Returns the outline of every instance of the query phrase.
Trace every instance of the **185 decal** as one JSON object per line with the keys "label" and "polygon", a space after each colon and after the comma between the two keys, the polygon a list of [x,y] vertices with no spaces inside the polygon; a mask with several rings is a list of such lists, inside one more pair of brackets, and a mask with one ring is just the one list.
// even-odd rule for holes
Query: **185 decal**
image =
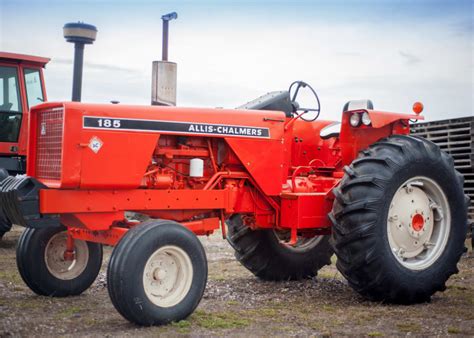
{"label": "185 decal", "polygon": [[232,125],[201,123],[193,123],[177,121],[146,120],[138,119],[128,119],[101,117],[84,116],[83,121],[83,128],[90,129],[107,129],[118,130],[141,131],[146,131],[162,133],[169,133],[209,135],[218,135],[259,138],[270,138],[270,132],[268,128],[252,126]]}

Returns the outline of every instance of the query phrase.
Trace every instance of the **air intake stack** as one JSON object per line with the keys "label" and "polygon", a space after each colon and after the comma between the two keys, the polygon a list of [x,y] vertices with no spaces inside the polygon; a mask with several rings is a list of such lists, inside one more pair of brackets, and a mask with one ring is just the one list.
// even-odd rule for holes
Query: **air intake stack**
{"label": "air intake stack", "polygon": [[162,16],[163,24],[162,56],[162,61],[153,61],[152,66],[152,94],[151,105],[158,105],[175,106],[176,104],[177,71],[177,64],[173,62],[168,62],[168,43],[169,21],[177,18],[177,12],[173,12]]}
{"label": "air intake stack", "polygon": [[76,23],[68,23],[64,25],[63,30],[64,37],[67,42],[74,43],[75,47],[74,62],[73,78],[72,101],[81,102],[82,80],[83,68],[84,46],[86,44],[92,44],[96,40],[97,30],[95,26],[88,24],[78,22]]}

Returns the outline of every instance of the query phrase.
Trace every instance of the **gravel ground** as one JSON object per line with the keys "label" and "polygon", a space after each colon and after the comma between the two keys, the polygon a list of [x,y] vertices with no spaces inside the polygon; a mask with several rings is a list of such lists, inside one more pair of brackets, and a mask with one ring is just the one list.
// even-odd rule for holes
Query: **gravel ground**
{"label": "gravel ground", "polygon": [[209,268],[209,279],[204,297],[194,314],[186,320],[166,326],[142,328],[127,322],[115,310],[107,296],[105,269],[111,251],[110,247],[105,250],[105,260],[102,271],[93,286],[81,296],[60,299],[36,296],[24,284],[16,269],[15,248],[21,229],[16,227],[0,241],[0,336],[100,335],[113,336],[148,336],[160,334],[173,335],[237,335],[241,336],[308,335],[364,336],[403,335],[429,336],[436,335],[473,335],[474,319],[474,255],[471,251],[464,255],[459,265],[460,273],[452,277],[445,292],[435,294],[430,303],[408,306],[385,305],[366,301],[353,292],[333,265],[322,269],[317,278],[300,282],[261,282],[234,260],[232,248],[218,234],[202,240],[208,254]]}

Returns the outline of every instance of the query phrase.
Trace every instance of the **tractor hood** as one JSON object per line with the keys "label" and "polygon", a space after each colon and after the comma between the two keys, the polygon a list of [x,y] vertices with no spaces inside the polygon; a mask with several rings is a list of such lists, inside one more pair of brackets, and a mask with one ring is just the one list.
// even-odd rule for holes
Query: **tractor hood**
{"label": "tractor hood", "polygon": [[272,111],[195,108],[183,108],[159,106],[143,106],[100,104],[90,104],[74,102],[50,102],[36,106],[31,110],[30,119],[28,154],[29,158],[27,171],[28,175],[38,178],[41,182],[52,188],[105,188],[113,186],[120,188],[136,188],[140,183],[161,135],[166,134],[183,136],[223,138],[256,179],[267,182],[261,186],[268,194],[277,194],[281,188],[281,180],[270,181],[262,179],[268,176],[264,162],[273,161],[277,170],[276,177],[283,177],[283,169],[280,164],[284,161],[285,152],[283,142],[285,116],[283,112]]}
{"label": "tractor hood", "polygon": [[204,135],[222,137],[232,137],[281,139],[283,131],[282,127],[285,117],[284,112],[272,111],[205,108],[189,108],[157,106],[114,105],[110,104],[92,104],[72,102],[53,102],[39,105],[33,109],[37,111],[62,107],[66,116],[82,117],[82,129],[104,129],[146,133],[151,132],[163,134]]}

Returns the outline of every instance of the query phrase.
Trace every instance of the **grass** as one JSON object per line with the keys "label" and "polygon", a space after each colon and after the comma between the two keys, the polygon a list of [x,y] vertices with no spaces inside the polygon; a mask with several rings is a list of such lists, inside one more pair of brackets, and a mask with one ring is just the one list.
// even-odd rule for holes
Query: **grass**
{"label": "grass", "polygon": [[[260,317],[273,318],[271,319],[278,318],[279,318],[279,315],[282,315],[279,308],[268,308],[264,308],[250,309],[245,311],[246,315],[248,315],[253,318]],[[284,312],[283,315],[285,315]]]}
{"label": "grass", "polygon": [[18,284],[22,285],[22,280],[20,276],[16,270],[12,271],[7,271],[9,270],[5,271],[0,271],[0,280],[2,280],[8,283],[13,283],[11,284],[18,285]]}
{"label": "grass", "polygon": [[333,313],[337,311],[337,310],[334,306],[330,305],[323,305],[322,308],[324,312],[328,312]]}
{"label": "grass", "polygon": [[450,334],[460,334],[462,332],[459,328],[453,327],[448,327],[447,332]]}
{"label": "grass", "polygon": [[178,322],[172,322],[171,325],[174,329],[175,328],[178,333],[183,334],[188,334],[192,331],[190,330],[191,326],[191,322],[187,320],[182,320]]}
{"label": "grass", "polygon": [[80,307],[76,306],[70,306],[72,307],[68,307],[60,311],[57,315],[57,316],[62,317],[70,317],[80,312],[81,312],[82,309]]}
{"label": "grass", "polygon": [[382,336],[384,335],[380,332],[376,331],[371,331],[373,332],[369,332],[366,334],[370,337],[377,337]]}
{"label": "grass", "polygon": [[251,320],[242,316],[242,314],[230,312],[223,312],[215,313],[198,310],[197,309],[191,317],[192,322],[196,323],[199,326],[208,329],[233,329],[238,328],[245,327],[251,324]]}
{"label": "grass", "polygon": [[421,329],[420,325],[415,323],[406,322],[404,323],[400,323],[396,324],[397,327],[400,332],[408,333],[409,332],[419,332]]}
{"label": "grass", "polygon": [[457,298],[470,305],[474,305],[474,290],[471,288],[463,286],[455,285],[448,285],[447,288],[447,293],[448,293],[452,296]]}

